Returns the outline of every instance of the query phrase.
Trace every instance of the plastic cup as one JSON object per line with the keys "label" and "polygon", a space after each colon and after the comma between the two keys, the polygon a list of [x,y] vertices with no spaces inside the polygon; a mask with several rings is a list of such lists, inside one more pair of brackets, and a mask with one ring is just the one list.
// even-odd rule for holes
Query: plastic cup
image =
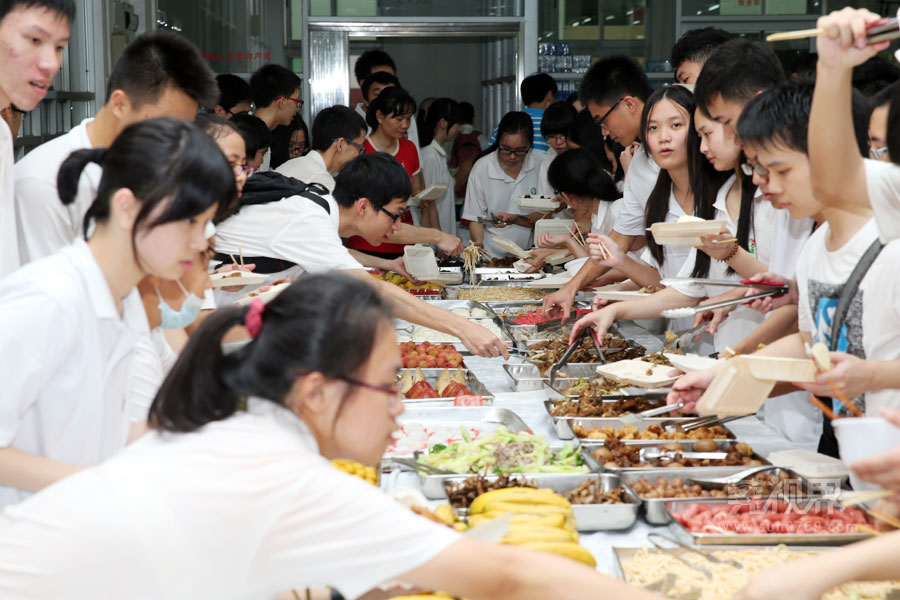
{"label": "plastic cup", "polygon": [[[864,417],[862,418],[839,418],[832,422],[839,447],[841,459],[849,467],[853,462],[886,452],[900,445],[900,429],[882,417]],[[872,490],[881,489],[877,485],[866,482],[858,478],[851,469],[850,474],[850,482],[855,490]]]}

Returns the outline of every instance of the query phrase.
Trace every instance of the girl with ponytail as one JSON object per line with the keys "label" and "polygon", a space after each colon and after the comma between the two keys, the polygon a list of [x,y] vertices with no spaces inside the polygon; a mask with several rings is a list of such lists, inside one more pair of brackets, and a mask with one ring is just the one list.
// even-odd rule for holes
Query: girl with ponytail
{"label": "girl with ponytail", "polygon": [[433,101],[425,114],[420,132],[421,145],[420,150],[420,158],[425,188],[434,184],[447,184],[448,188],[441,197],[434,201],[438,219],[436,226],[446,233],[457,235],[457,223],[454,179],[448,168],[448,157],[444,146],[448,141],[452,145],[459,132],[462,119],[462,112],[457,102],[449,98],[438,98]]}
{"label": "girl with ponytail", "polygon": [[[199,598],[230,600],[274,598],[287,589],[332,585],[346,598],[356,598],[384,581],[396,579],[423,589],[436,589],[475,600],[534,600],[600,597],[651,600],[658,596],[627,586],[570,559],[462,537],[451,528],[420,517],[367,482],[334,468],[328,459],[346,458],[372,465],[380,462],[403,408],[396,375],[402,364],[390,312],[378,293],[367,283],[341,274],[305,275],[269,303],[219,309],[200,326],[152,403],[149,433],[104,464],[72,476],[0,517],[0,595],[41,600],[61,598],[116,598],[185,600]],[[223,336],[234,327],[245,327],[252,341],[230,355],[221,352]],[[90,560],[80,560],[74,550],[90,549]]]}
{"label": "girl with ponytail", "polygon": [[133,350],[140,336],[148,335],[146,318],[136,285],[147,275],[178,280],[207,246],[206,227],[220,205],[230,205],[236,194],[235,179],[224,156],[211,139],[190,124],[170,117],[137,123],[124,130],[108,151],[99,149],[75,151],[62,165],[57,176],[60,201],[67,206],[74,202],[79,177],[87,164],[94,162],[104,167],[96,198],[85,218],[85,237],[57,253],[24,266],[0,281],[0,378],[5,383],[0,405],[0,507],[12,504],[75,471],[106,459],[124,446]]}

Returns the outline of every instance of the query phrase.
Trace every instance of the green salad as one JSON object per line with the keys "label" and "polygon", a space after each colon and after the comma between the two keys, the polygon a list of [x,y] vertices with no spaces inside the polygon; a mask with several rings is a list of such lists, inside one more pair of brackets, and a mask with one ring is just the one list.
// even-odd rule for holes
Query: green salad
{"label": "green salad", "polygon": [[425,464],[459,473],[491,473],[495,474],[512,473],[580,473],[589,471],[580,455],[571,444],[566,443],[560,451],[554,453],[542,436],[529,433],[513,433],[501,426],[491,434],[472,441],[466,431],[462,431],[464,439],[447,445],[437,444],[430,448],[428,453],[418,459]]}

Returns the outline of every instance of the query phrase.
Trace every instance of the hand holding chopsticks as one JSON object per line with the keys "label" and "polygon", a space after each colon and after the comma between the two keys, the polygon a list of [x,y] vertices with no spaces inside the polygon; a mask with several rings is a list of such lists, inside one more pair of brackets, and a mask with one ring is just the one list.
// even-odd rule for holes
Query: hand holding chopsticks
{"label": "hand holding chopsticks", "polygon": [[611,267],[617,266],[621,261],[621,253],[617,245],[607,236],[592,233],[587,236],[587,244],[589,247],[591,260],[602,266]]}

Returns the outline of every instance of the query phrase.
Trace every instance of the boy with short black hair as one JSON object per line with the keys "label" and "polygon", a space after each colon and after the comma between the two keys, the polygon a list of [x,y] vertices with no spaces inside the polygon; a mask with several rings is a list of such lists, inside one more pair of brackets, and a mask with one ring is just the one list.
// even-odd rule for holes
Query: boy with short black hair
{"label": "boy with short black hair", "polygon": [[[363,98],[363,102],[357,104],[355,110],[365,121],[367,117],[367,111],[369,103],[377,97],[384,88],[391,87],[400,87],[399,79],[394,75],[385,71],[377,71],[367,76],[363,81],[361,85],[361,90]],[[367,134],[370,130],[371,129],[367,129]]]}
{"label": "boy with short black hair", "polygon": [[235,123],[244,139],[246,147],[247,166],[251,167],[255,170],[259,169],[269,151],[272,141],[272,133],[261,119],[247,112],[242,112],[234,115],[231,120]]}
{"label": "boy with short black hair", "polygon": [[697,78],[707,59],[723,44],[732,38],[731,34],[714,26],[686,31],[672,48],[670,63],[675,71],[675,79],[678,83],[692,85],[696,83]]}
{"label": "boy with short black hair", "polygon": [[[537,73],[524,78],[520,86],[520,92],[524,108],[521,110],[533,120],[533,136],[532,149],[542,152],[548,152],[549,146],[541,132],[541,124],[544,111],[553,101],[558,89],[556,82],[548,73]],[[495,126],[489,141],[491,145],[495,144],[497,128]]]}
{"label": "boy with short black hair", "polygon": [[[266,64],[251,75],[250,92],[254,107],[253,115],[262,120],[271,132],[279,126],[289,126],[303,103],[300,97],[301,80],[296,74],[281,65],[273,64]],[[263,171],[268,171],[272,153],[267,151],[258,170]]]}
{"label": "boy with short black hair", "polygon": [[228,119],[241,112],[249,112],[252,107],[250,89],[249,84],[242,78],[236,75],[230,74],[221,74],[216,76],[217,83],[220,91],[219,99],[214,108],[215,114],[223,118]]}
{"label": "boy with short black hair", "polygon": [[64,135],[45,143],[28,153],[17,165],[15,176],[15,201],[18,214],[18,244],[23,264],[54,253],[83,235],[83,218],[95,197],[102,169],[96,164],[87,165],[80,181],[77,197],[73,204],[64,207],[58,200],[57,174],[63,161],[74,151],[89,148],[107,148],[128,125],[159,116],[170,116],[193,122],[199,106],[213,107],[218,99],[218,88],[212,71],[195,46],[183,36],[172,32],[159,31],[139,36],[127,46],[111,72],[107,87],[107,101],[94,118],[87,118]]}
{"label": "boy with short black hair", "polygon": [[[74,0],[4,0],[0,5],[0,38],[3,42],[0,52],[0,109],[4,110],[13,105],[20,111],[30,111],[45,97],[61,65],[62,49],[68,44],[70,24],[75,14]],[[4,124],[0,128],[0,278],[20,266],[21,260],[16,227],[18,217],[14,197],[14,139],[17,135]],[[55,193],[49,200],[60,206]]]}

